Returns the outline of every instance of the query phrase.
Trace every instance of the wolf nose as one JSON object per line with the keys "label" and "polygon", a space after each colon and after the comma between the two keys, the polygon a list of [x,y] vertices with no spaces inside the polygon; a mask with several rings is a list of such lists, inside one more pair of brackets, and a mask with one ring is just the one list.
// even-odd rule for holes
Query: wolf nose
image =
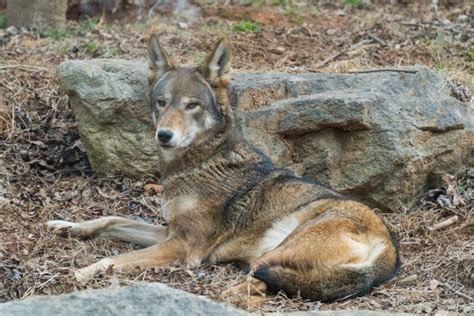
{"label": "wolf nose", "polygon": [[173,136],[173,132],[172,132],[169,130],[160,130],[157,135],[159,140],[162,144],[167,144],[171,140]]}

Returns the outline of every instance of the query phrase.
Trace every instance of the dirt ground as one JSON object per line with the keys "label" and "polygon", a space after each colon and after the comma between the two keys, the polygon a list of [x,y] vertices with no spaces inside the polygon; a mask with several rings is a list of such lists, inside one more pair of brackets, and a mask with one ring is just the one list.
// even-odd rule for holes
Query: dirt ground
{"label": "dirt ground", "polygon": [[[71,272],[105,257],[132,250],[134,246],[114,241],[94,239],[82,240],[52,235],[42,224],[51,218],[79,221],[110,215],[133,217],[156,223],[160,222],[158,194],[153,190],[144,190],[145,185],[159,183],[158,178],[144,178],[137,181],[121,177],[98,179],[90,169],[67,97],[58,86],[55,69],[60,62],[68,59],[107,58],[146,59],[146,38],[153,32],[160,33],[161,41],[184,62],[200,62],[219,36],[226,35],[233,41],[233,69],[299,72],[342,72],[379,67],[394,67],[419,63],[441,71],[457,84],[464,98],[470,98],[469,90],[474,92],[474,24],[473,5],[466,1],[440,1],[439,7],[433,7],[430,1],[401,1],[393,6],[380,1],[360,5],[348,5],[359,1],[343,1],[324,6],[295,5],[288,1],[261,1],[249,6],[200,5],[184,12],[168,13],[143,21],[127,17],[118,21],[108,20],[103,23],[97,18],[73,21],[65,28],[47,32],[21,29],[0,32],[0,302],[21,299],[34,295],[60,294],[87,288],[99,288],[155,281],[218,300],[221,292],[246,277],[234,266],[206,266],[191,269],[177,263],[171,267],[130,274],[102,274],[83,285],[75,281]],[[445,187],[430,191],[414,209],[401,209],[382,216],[399,237],[403,264],[399,276],[362,297],[327,304],[286,297],[283,293],[270,297],[259,307],[246,306],[245,300],[237,299],[233,303],[248,310],[275,311],[350,309],[366,309],[424,313],[448,311],[474,313],[474,169],[470,168],[445,179]]]}

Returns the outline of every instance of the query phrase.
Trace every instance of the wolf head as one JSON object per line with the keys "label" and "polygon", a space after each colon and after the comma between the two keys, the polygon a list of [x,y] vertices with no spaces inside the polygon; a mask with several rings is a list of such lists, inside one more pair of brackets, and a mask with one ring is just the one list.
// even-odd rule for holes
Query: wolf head
{"label": "wolf head", "polygon": [[220,133],[229,128],[232,115],[231,110],[228,104],[226,88],[228,83],[228,75],[231,57],[229,43],[224,39],[220,40],[206,60],[200,65],[177,65],[159,43],[157,36],[153,34],[150,38],[148,47],[149,67],[148,79],[149,83],[149,100],[153,121],[156,129],[155,136],[155,141],[164,160],[169,160],[181,158],[184,153],[205,143],[213,142],[212,137],[216,137]]}

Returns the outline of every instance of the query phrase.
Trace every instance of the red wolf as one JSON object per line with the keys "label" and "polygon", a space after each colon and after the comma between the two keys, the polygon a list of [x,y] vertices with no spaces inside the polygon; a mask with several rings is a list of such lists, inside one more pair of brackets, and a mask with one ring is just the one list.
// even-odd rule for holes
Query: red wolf
{"label": "red wolf", "polygon": [[328,301],[362,294],[397,274],[400,264],[397,243],[380,218],[367,206],[342,195],[310,179],[297,176],[286,170],[275,168],[268,157],[244,139],[229,103],[227,90],[231,57],[229,42],[224,39],[219,41],[205,62],[200,65],[177,65],[161,46],[156,36],[152,35],[149,42],[149,82],[148,101],[156,130],[155,140],[158,146],[163,187],[162,214],[168,225],[159,226],[136,222],[118,217],[106,217],[80,223],[61,221],[50,221],[47,226],[58,232],[68,229],[72,235],[108,237],[135,243],[147,248],[105,259],[75,272],[78,279],[90,278],[101,269],[125,270],[153,268],[170,264],[177,260],[195,266],[204,263],[238,262],[245,264],[252,272],[247,282],[230,289],[227,293],[247,292],[247,285],[252,284],[250,294],[283,291],[290,296],[300,293],[302,297],[314,300]]}

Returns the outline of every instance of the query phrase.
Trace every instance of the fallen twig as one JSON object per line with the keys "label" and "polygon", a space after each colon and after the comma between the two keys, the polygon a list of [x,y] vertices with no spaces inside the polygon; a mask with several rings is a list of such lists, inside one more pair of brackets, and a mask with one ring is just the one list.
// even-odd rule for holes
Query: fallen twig
{"label": "fallen twig", "polygon": [[440,286],[449,290],[450,290],[456,294],[470,301],[474,300],[473,299],[472,297],[455,289],[449,285],[445,283],[440,282],[439,285]]}
{"label": "fallen twig", "polygon": [[459,218],[458,217],[456,214],[455,216],[453,216],[444,221],[438,223],[428,228],[429,231],[435,231],[440,230],[457,222]]}
{"label": "fallen twig", "polygon": [[455,231],[462,231],[467,228],[473,227],[474,225],[474,219],[470,219],[469,221],[460,226],[456,228],[455,227]]}
{"label": "fallen twig", "polygon": [[415,70],[404,69],[392,68],[382,68],[380,69],[376,69],[358,70],[350,71],[348,72],[352,74],[365,73],[386,72],[393,72],[412,73],[416,73],[419,71]]}
{"label": "fallen twig", "polygon": [[400,284],[410,284],[416,282],[418,277],[417,274],[412,274],[414,275],[410,275],[404,278],[397,282]]}
{"label": "fallen twig", "polygon": [[107,199],[112,200],[117,200],[117,197],[111,196],[108,195],[101,191],[99,187],[97,187],[97,191],[99,194],[101,196]]}
{"label": "fallen twig", "polygon": [[348,51],[343,51],[341,52],[337,52],[327,58],[316,66],[318,68],[320,68],[324,66],[335,59],[347,52]]}
{"label": "fallen twig", "polygon": [[405,26],[409,26],[418,27],[424,25],[419,23],[402,22],[401,22],[400,24]]}
{"label": "fallen twig", "polygon": [[[364,45],[373,43],[374,40],[370,39],[372,40],[363,40],[351,46],[350,48],[343,51],[337,52],[327,58],[317,65],[316,68],[320,68],[324,66],[328,63],[334,60],[342,55],[347,53],[360,47]],[[313,72],[317,72],[316,69],[309,69],[309,71]]]}
{"label": "fallen twig", "polygon": [[314,38],[313,37],[311,30],[306,26],[303,26],[303,29],[304,27],[307,31],[310,37],[310,38]]}
{"label": "fallen twig", "polygon": [[21,68],[25,70],[32,69],[30,70],[44,71],[48,71],[46,68],[29,65],[19,64],[14,64],[12,65],[6,65],[0,66],[0,70],[3,70],[17,68]]}
{"label": "fallen twig", "polygon": [[39,289],[43,287],[47,284],[49,283],[60,274],[58,273],[57,273],[51,277],[47,280],[41,284],[35,287],[38,288],[39,288]]}
{"label": "fallen twig", "polygon": [[385,42],[375,35],[369,35],[369,37],[376,41],[383,46],[387,46],[387,44]]}
{"label": "fallen twig", "polygon": [[[428,27],[445,30],[446,31],[455,32],[459,30],[455,30],[452,26],[440,25],[435,25],[432,23],[416,23],[404,22],[399,23],[404,26],[415,27],[419,28],[422,27]],[[474,33],[474,29],[468,28],[469,27],[464,27],[459,31],[463,31],[467,33]]]}
{"label": "fallen twig", "polygon": [[306,68],[305,70],[309,72],[318,73],[322,73],[323,71],[319,69],[311,68]]}
{"label": "fallen twig", "polygon": [[371,44],[375,41],[371,39],[369,40],[362,40],[355,44],[350,47],[346,52],[354,50],[364,45],[369,44]]}

